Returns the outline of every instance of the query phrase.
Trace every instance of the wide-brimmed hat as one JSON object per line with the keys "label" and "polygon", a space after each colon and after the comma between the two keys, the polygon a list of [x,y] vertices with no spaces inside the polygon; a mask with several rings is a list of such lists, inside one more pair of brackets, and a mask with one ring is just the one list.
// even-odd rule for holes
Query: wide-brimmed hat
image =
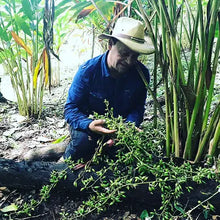
{"label": "wide-brimmed hat", "polygon": [[150,37],[147,37],[144,32],[144,26],[142,22],[138,20],[132,19],[134,18],[124,17],[120,17],[117,21],[111,35],[109,34],[102,34],[98,36],[101,39],[108,39],[112,37],[116,38],[132,50],[139,53],[144,54],[149,54],[154,53],[155,50],[151,40]]}

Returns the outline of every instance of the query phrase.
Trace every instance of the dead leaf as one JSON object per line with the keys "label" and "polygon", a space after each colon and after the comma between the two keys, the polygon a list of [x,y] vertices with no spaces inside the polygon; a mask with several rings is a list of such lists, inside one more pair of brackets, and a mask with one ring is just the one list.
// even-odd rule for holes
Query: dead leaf
{"label": "dead leaf", "polygon": [[1,209],[0,210],[1,212],[5,213],[10,212],[17,211],[18,207],[13,203]]}

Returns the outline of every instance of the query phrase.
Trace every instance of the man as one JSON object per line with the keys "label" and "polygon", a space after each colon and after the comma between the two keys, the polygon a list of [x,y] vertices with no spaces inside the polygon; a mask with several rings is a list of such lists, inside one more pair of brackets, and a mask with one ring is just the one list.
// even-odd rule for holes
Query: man
{"label": "man", "polygon": [[[148,82],[149,82],[149,71],[144,65],[137,60],[139,54],[148,54],[153,52],[152,48],[145,40],[143,24],[139,21],[131,18],[121,17],[117,21],[111,35],[105,34],[101,34],[98,38],[105,39],[109,39],[109,50],[105,53],[86,62],[80,67],[74,78],[69,91],[64,113],[66,119],[70,126],[71,137],[71,141],[67,147],[64,156],[64,160],[70,157],[74,160],[82,158],[89,160],[94,153],[97,146],[97,141],[100,135],[109,135],[116,131],[104,128],[104,120],[93,120],[87,117],[94,112],[104,114],[106,107],[103,100],[109,101],[110,107],[113,107],[114,117],[121,115],[128,122],[134,122],[137,127],[142,123],[146,96],[146,88],[136,68],[136,64],[140,66]],[[113,140],[106,142],[111,145]]]}

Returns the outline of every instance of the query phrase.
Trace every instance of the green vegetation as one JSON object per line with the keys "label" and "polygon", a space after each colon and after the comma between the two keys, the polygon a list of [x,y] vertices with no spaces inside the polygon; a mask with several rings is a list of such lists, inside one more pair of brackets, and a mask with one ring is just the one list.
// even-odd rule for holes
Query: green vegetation
{"label": "green vegetation", "polygon": [[[151,25],[150,20],[145,11],[141,1],[137,1],[139,8],[155,47],[156,51],[155,61],[159,65],[165,89],[166,115],[166,146],[167,156],[174,153],[176,157],[180,157],[197,162],[203,159],[206,154],[208,147],[210,156],[214,155],[216,147],[219,142],[219,115],[220,106],[219,102],[213,112],[211,112],[211,104],[212,100],[220,46],[219,29],[217,25],[220,3],[219,1],[209,1],[207,9],[199,0],[195,6],[196,17],[189,7],[189,1],[184,1],[179,6],[175,0],[168,0],[167,3],[163,0],[157,1],[150,1],[152,9],[155,14],[155,22]],[[182,46],[182,35],[184,31],[189,38],[190,52],[190,58],[186,57],[184,48]],[[158,45],[159,37],[154,34],[160,31],[162,35]],[[192,22],[188,25],[184,20],[188,18],[187,22]],[[206,19],[202,16],[206,13]]]}
{"label": "green vegetation", "polygon": [[[174,157],[168,158],[164,158],[163,148],[163,144],[165,140],[165,127],[159,121],[160,129],[153,129],[153,123],[146,124],[143,128],[143,132],[138,132],[133,123],[124,123],[122,117],[114,118],[111,110],[109,108],[105,115],[100,115],[94,114],[94,118],[98,119],[101,118],[106,120],[106,126],[111,129],[117,129],[117,132],[111,137],[116,139],[116,150],[114,156],[110,155],[106,152],[107,148],[101,139],[99,145],[91,161],[89,161],[79,174],[77,179],[73,182],[73,187],[83,186],[79,190],[90,192],[88,197],[77,209],[62,213],[62,219],[81,219],[92,213],[99,213],[105,211],[110,206],[122,201],[126,197],[130,190],[135,189],[141,186],[145,187],[145,193],[151,193],[161,197],[161,206],[155,210],[144,210],[152,217],[156,219],[163,219],[188,218],[192,217],[192,213],[197,209],[204,210],[204,216],[209,216],[215,209],[209,200],[219,193],[220,182],[215,168],[195,166],[186,161],[175,159]],[[51,175],[50,184],[45,186],[41,189],[39,201],[33,200],[28,204],[26,203],[17,210],[16,215],[26,214],[30,215],[33,210],[49,198],[51,191],[57,184],[59,180],[67,177],[67,170],[74,172],[74,168],[80,161],[74,162],[67,159],[68,168],[59,173],[54,171]],[[193,207],[188,207],[187,204],[182,204],[181,199],[184,193],[190,192],[193,194],[193,186],[205,183],[208,181],[216,182],[216,189],[211,196],[207,196],[205,200],[200,202]]]}
{"label": "green vegetation", "polygon": [[[43,17],[43,9],[40,5],[40,1],[34,1],[30,2],[25,0],[21,1],[11,1],[3,0],[1,4],[0,34],[1,47],[0,54],[0,62],[7,68],[7,72],[10,76],[12,85],[16,93],[19,111],[21,115],[28,116],[26,117],[37,115],[41,113],[42,100],[44,84],[48,84],[48,55],[44,47],[42,36],[43,26],[42,27]],[[44,63],[44,74],[41,70],[41,63]]]}

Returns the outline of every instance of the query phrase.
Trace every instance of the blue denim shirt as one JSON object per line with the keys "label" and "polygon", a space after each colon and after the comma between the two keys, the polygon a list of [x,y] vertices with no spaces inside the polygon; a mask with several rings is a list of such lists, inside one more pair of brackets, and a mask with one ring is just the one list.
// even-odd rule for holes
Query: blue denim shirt
{"label": "blue denim shirt", "polygon": [[[132,68],[125,74],[121,78],[117,79],[111,77],[107,65],[107,58],[108,50],[107,52],[94,58],[89,60],[79,67],[79,69],[74,78],[70,88],[65,106],[64,114],[67,122],[71,125],[73,129],[82,130],[87,130],[92,120],[87,117],[94,112],[104,115],[106,107],[104,103],[105,99],[109,101],[110,107],[113,107],[114,116],[117,117],[120,115],[128,121],[134,122],[138,127],[143,120],[144,108],[146,97],[146,88],[139,74],[135,68]],[[149,71],[144,65],[138,62],[148,81],[149,83]]]}

